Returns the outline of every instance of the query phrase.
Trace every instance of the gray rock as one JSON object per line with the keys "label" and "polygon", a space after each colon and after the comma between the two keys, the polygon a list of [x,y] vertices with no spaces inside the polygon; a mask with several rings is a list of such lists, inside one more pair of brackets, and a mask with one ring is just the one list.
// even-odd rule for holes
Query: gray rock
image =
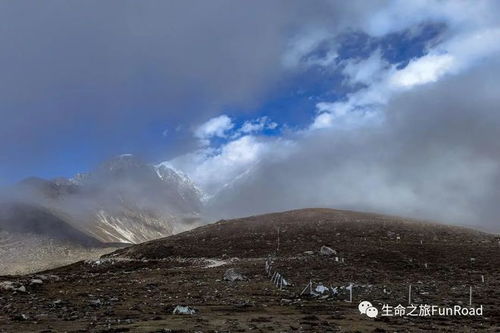
{"label": "gray rock", "polygon": [[331,248],[326,246],[322,246],[320,249],[320,254],[326,256],[336,255],[337,253],[336,251]]}
{"label": "gray rock", "polygon": [[97,307],[102,305],[102,301],[99,299],[95,299],[97,300],[90,300],[89,302],[92,306],[96,306]]}
{"label": "gray rock", "polygon": [[1,282],[0,283],[0,289],[3,290],[15,290],[14,283],[10,281],[3,281]]}
{"label": "gray rock", "polygon": [[194,308],[187,306],[178,305],[174,308],[173,313],[173,314],[190,315],[192,315],[199,311],[198,310]]}
{"label": "gray rock", "polygon": [[43,284],[43,283],[42,279],[33,279],[30,281],[30,285],[38,285],[38,286]]}
{"label": "gray rock", "polygon": [[244,279],[243,275],[237,272],[236,271],[234,268],[231,268],[227,269],[224,275],[224,280],[233,282],[236,281],[243,281]]}

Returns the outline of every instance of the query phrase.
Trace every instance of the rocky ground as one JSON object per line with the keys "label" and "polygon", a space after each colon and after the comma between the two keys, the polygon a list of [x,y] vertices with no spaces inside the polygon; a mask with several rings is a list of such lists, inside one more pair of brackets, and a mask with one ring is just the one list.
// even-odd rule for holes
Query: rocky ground
{"label": "rocky ground", "polygon": [[[276,331],[349,332],[487,331],[494,332],[500,330],[500,248],[499,237],[466,229],[378,215],[333,210],[309,209],[220,222],[170,237],[119,250],[98,260],[87,261],[33,275],[0,277],[0,332],[243,332],[247,331],[268,332]],[[383,304],[407,306],[409,285],[412,286],[412,302],[416,305],[468,305],[472,286],[472,306],[483,305],[483,316],[381,316],[373,319],[359,313],[358,305],[361,300],[368,300],[381,311]],[[281,289],[270,279],[279,280],[277,272],[289,283]],[[176,309],[182,312],[195,312],[190,314],[173,314]],[[352,284],[352,303],[348,288]]]}

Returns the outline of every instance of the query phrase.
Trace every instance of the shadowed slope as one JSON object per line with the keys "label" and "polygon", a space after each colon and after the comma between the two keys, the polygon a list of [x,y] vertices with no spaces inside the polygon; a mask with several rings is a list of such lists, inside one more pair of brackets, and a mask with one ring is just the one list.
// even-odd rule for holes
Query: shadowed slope
{"label": "shadowed slope", "polygon": [[82,231],[77,229],[55,213],[43,207],[30,204],[18,203],[0,203],[0,230],[15,233],[25,233],[46,236],[57,240],[71,242],[82,245],[89,246],[96,246],[102,244],[101,242]]}

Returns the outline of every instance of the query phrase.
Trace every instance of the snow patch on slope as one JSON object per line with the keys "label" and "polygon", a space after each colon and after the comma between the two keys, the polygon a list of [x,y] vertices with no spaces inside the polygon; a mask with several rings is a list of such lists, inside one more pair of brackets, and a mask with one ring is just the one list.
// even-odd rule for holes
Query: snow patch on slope
{"label": "snow patch on slope", "polygon": [[[206,201],[207,195],[183,172],[177,169],[167,162],[163,162],[153,166],[156,172],[156,173],[160,179],[166,182],[173,182],[177,184],[180,188],[185,189],[189,189],[194,190],[202,202]],[[184,200],[186,198],[183,196]]]}

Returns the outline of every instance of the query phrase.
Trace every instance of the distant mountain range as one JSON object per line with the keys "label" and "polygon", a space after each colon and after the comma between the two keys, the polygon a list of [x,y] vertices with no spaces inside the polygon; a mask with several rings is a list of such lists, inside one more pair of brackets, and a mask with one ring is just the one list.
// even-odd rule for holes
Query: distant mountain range
{"label": "distant mountain range", "polygon": [[151,165],[130,154],[124,154],[106,161],[90,172],[77,174],[72,178],[60,178],[49,180],[38,178],[29,178],[3,191],[0,197],[0,232],[29,233],[81,244],[114,243],[138,243],[170,235],[187,229],[197,223],[200,219],[202,193],[187,176],[163,164]]}

